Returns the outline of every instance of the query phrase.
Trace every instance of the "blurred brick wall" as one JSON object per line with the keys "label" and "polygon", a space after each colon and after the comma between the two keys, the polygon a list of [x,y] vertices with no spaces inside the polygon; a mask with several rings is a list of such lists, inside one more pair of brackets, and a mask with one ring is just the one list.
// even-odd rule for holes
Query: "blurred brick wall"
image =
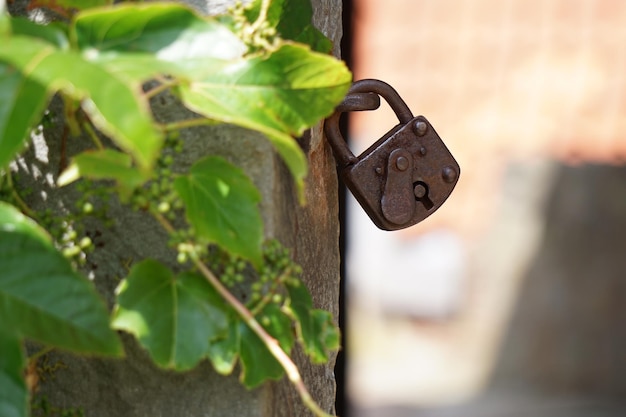
{"label": "blurred brick wall", "polygon": [[[512,159],[549,155],[572,162],[587,161],[619,162],[626,159],[626,107],[626,2],[620,0],[438,0],[354,0],[354,78],[381,78],[394,86],[416,114],[423,114],[429,119],[461,164],[462,175],[457,189],[446,205],[427,222],[407,233],[419,233],[442,225],[451,226],[465,233],[480,231],[493,210],[495,190],[499,187],[503,165]],[[363,144],[376,140],[396,122],[389,109],[355,115],[351,137]]]}
{"label": "blurred brick wall", "polygon": [[[363,403],[405,402],[423,405],[461,400],[488,384],[528,383],[529,389],[545,389],[576,395],[604,395],[623,399],[626,339],[620,307],[626,299],[624,280],[624,167],[588,167],[586,163],[623,164],[626,157],[626,0],[354,0],[354,79],[379,78],[395,86],[414,113],[426,115],[457,159],[462,171],[458,187],[443,207],[416,227],[390,235],[361,234],[351,242],[370,250],[361,258],[386,265],[399,263],[393,256],[405,252],[417,241],[430,238],[440,230],[451,230],[461,237],[467,256],[457,284],[462,294],[455,315],[437,322],[385,316],[380,294],[393,287],[415,304],[446,276],[422,268],[434,256],[423,252],[406,254],[405,281],[399,280],[397,274],[365,265],[363,276],[349,275],[351,302],[356,313],[351,315],[351,393]],[[358,149],[370,144],[397,122],[389,109],[355,114],[350,134]],[[381,251],[382,239],[402,240],[388,252]],[[534,405],[541,401],[524,396],[520,403]],[[422,288],[409,288],[405,282],[421,282]],[[503,402],[506,410],[520,410],[509,403]],[[461,411],[462,416],[485,416]],[[453,256],[442,254],[448,263]]]}

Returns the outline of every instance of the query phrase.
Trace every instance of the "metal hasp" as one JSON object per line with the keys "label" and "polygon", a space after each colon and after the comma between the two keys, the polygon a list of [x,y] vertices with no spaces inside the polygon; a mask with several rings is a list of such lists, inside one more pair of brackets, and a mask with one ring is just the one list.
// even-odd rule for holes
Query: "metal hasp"
{"label": "metal hasp", "polygon": [[[344,100],[336,109],[335,113],[325,121],[325,132],[334,153],[340,175],[347,186],[378,228],[385,230],[398,230],[415,225],[436,211],[445,201],[454,189],[460,174],[460,167],[432,126],[423,116],[414,117],[407,105],[390,85],[380,80],[366,79],[355,82]],[[339,119],[342,112],[372,110],[380,106],[380,97],[384,98],[398,117],[399,123],[356,158],[349,148],[339,129]]]}

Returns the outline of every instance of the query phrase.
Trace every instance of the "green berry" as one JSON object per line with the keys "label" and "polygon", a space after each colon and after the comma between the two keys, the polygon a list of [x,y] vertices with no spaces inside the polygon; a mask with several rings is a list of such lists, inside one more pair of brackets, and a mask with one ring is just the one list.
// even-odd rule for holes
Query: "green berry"
{"label": "green berry", "polygon": [[94,209],[93,204],[89,203],[91,202],[85,202],[82,207],[82,211],[84,214],[88,214],[92,213]]}
{"label": "green berry", "polygon": [[89,237],[85,236],[80,241],[78,245],[81,249],[85,249],[89,248],[92,244],[92,240]]}
{"label": "green berry", "polygon": [[161,201],[157,207],[157,211],[162,214],[165,213],[169,212],[171,208],[170,204],[166,201]]}
{"label": "green berry", "polygon": [[63,241],[67,242],[72,241],[73,241],[77,238],[77,234],[75,230],[69,230],[63,237]]}
{"label": "green berry", "polygon": [[67,258],[72,258],[80,254],[82,249],[78,246],[72,246],[70,247],[64,248],[62,251],[63,256]]}

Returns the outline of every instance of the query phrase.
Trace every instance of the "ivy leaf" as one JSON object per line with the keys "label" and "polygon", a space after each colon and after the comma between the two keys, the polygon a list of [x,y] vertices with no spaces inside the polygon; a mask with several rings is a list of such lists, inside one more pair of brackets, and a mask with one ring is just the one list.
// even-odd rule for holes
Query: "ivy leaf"
{"label": "ivy leaf", "polygon": [[328,361],[329,357],[329,352],[336,350],[340,347],[340,335],[339,331],[333,323],[332,316],[329,312],[312,308],[312,300],[309,292],[305,286],[300,282],[286,285],[290,300],[287,309],[294,318],[297,323],[297,331],[298,337],[303,346],[305,351],[311,358],[314,363],[324,363]]}
{"label": "ivy leaf", "polygon": [[258,320],[272,337],[276,339],[283,350],[288,354],[290,353],[295,341],[292,329],[292,321],[290,317],[285,314],[277,304],[271,303],[266,305],[258,316]]}
{"label": "ivy leaf", "polygon": [[109,318],[104,304],[89,281],[75,272],[69,263],[53,246],[45,232],[31,220],[24,216],[14,207],[5,203],[0,203],[0,293],[0,324],[10,331],[49,344],[77,352],[121,356],[122,348],[116,334],[109,328]]}
{"label": "ivy leaf", "polygon": [[145,260],[135,265],[131,270],[128,277],[118,287],[117,305],[114,312],[113,327],[133,334],[148,351],[155,363],[161,367],[182,370],[191,369],[206,355],[211,340],[225,337],[227,333],[227,318],[221,298],[202,276],[192,273],[185,273],[176,277],[170,269],[155,260]]}
{"label": "ivy leaf", "polygon": [[27,235],[31,236],[44,245],[51,249],[54,249],[50,235],[33,220],[23,214],[15,207],[5,202],[0,201],[0,233],[9,233],[9,232]]}
{"label": "ivy leaf", "polygon": [[96,151],[86,151],[74,157],[69,167],[61,173],[57,181],[58,186],[64,186],[82,177],[98,180],[101,179],[114,179],[118,184],[122,195],[129,195],[132,190],[142,184],[148,178],[132,166],[132,158],[127,154],[111,149],[105,149]]}
{"label": "ivy leaf", "polygon": [[83,109],[97,128],[112,139],[120,147],[133,155],[140,167],[145,171],[149,170],[161,147],[162,135],[154,126],[148,103],[140,93],[141,89],[140,83],[128,83],[103,67],[85,60],[75,52],[58,50],[48,43],[33,38],[21,36],[13,36],[0,50],[0,63],[4,62],[16,68],[24,77],[45,87],[49,96],[60,90],[73,99],[81,102]]}
{"label": "ivy leaf", "polygon": [[21,341],[17,335],[6,331],[8,330],[0,325],[0,416],[7,417],[26,417],[28,414],[27,410],[28,402],[28,391],[23,374],[26,364]]}
{"label": "ivy leaf", "polygon": [[263,231],[263,225],[258,205],[260,194],[254,185],[244,172],[220,157],[211,156],[197,161],[191,168],[188,174],[175,179],[174,187],[185,205],[187,219],[199,237],[218,244],[229,251],[251,261],[257,266],[262,265],[262,254],[261,247]]}
{"label": "ivy leaf", "polygon": [[86,11],[77,16],[73,26],[71,36],[85,58],[105,65],[112,70],[133,78],[146,80],[160,73],[177,74],[183,76],[190,70],[204,67],[209,62],[217,60],[228,60],[241,57],[246,50],[245,45],[225,26],[212,19],[199,16],[191,9],[182,5],[163,3],[152,4],[124,4],[109,8]]}
{"label": "ivy leaf", "polygon": [[[333,46],[331,41],[316,28],[312,24],[313,9],[310,0],[273,0],[270,4],[267,16],[267,21],[270,27],[276,28],[277,31],[282,39],[291,40],[309,45],[315,51],[323,53],[329,53]],[[249,22],[253,22],[258,18],[261,8],[262,0],[255,0],[246,11],[246,17]]]}
{"label": "ivy leaf", "polygon": [[228,333],[223,337],[211,341],[207,351],[207,355],[215,370],[222,375],[227,375],[231,374],[237,361],[240,348],[240,337],[239,326],[240,320],[232,313],[229,318],[228,327]]}
{"label": "ivy leaf", "polygon": [[45,86],[24,76],[13,66],[0,62],[0,167],[4,167],[24,146],[25,138],[32,127],[41,119],[48,100]]}
{"label": "ivy leaf", "polygon": [[67,26],[57,22],[53,22],[45,25],[35,23],[25,18],[15,17],[10,19],[11,31],[12,35],[22,35],[31,37],[48,42],[59,49],[69,49],[69,41],[67,35]]}
{"label": "ivy leaf", "polygon": [[303,180],[306,174],[306,158],[293,136],[301,136],[305,130],[332,113],[336,105],[343,99],[350,85],[351,75],[344,63],[329,56],[311,52],[306,46],[286,44],[269,54],[208,67],[202,79],[183,83],[177,90],[185,105],[196,112],[212,119],[235,124],[264,133],[273,144],[288,166],[301,191],[303,187]]}
{"label": "ivy leaf", "polygon": [[239,331],[241,340],[240,351],[240,359],[242,367],[242,371],[240,377],[241,382],[249,389],[255,388],[268,379],[273,379],[278,380],[283,376],[284,370],[280,364],[269,351],[262,341],[244,322],[239,323]]}

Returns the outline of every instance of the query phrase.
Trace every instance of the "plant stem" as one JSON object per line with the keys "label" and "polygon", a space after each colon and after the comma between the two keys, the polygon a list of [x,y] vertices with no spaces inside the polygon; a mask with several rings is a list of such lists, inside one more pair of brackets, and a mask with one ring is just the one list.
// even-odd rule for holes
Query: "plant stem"
{"label": "plant stem", "polygon": [[11,191],[11,195],[22,212],[28,216],[32,218],[37,218],[36,214],[23,200],[20,196],[16,189],[15,189],[12,177],[12,173],[7,168],[6,174],[7,184]]}
{"label": "plant stem", "polygon": [[157,212],[153,212],[151,211],[152,214],[159,223],[170,235],[175,233],[175,229],[169,221],[161,214]]}
{"label": "plant stem", "polygon": [[275,30],[269,27],[267,20],[268,13],[270,8],[271,0],[263,0],[261,4],[258,17],[252,24],[248,24],[243,27],[241,34],[241,39],[247,44],[253,46],[253,50],[260,49],[267,51],[275,49],[276,42],[271,42],[267,37],[271,38],[271,33],[275,34]]}
{"label": "plant stem", "polygon": [[207,280],[236,311],[249,327],[263,342],[273,356],[281,365],[285,371],[290,381],[296,389],[306,407],[310,409],[317,417],[332,417],[331,415],[323,411],[311,396],[304,383],[297,367],[275,339],[270,335],[266,331],[258,322],[247,308],[226,289],[210,269],[207,268],[198,258],[198,256],[191,256],[193,262]]}
{"label": "plant stem", "polygon": [[29,364],[35,362],[41,357],[46,354],[50,352],[55,348],[51,347],[45,347],[28,357]]}
{"label": "plant stem", "polygon": [[165,132],[168,132],[188,128],[199,126],[208,126],[217,124],[219,122],[206,118],[193,118],[170,123],[166,124],[159,124],[160,128]]}
{"label": "plant stem", "polygon": [[269,0],[263,0],[261,6],[260,10],[259,15],[253,24],[249,27],[248,32],[250,35],[255,33],[262,25],[266,21],[269,8],[271,1]]}
{"label": "plant stem", "polygon": [[[317,417],[334,417],[323,411],[315,401],[310,394],[304,383],[297,367],[289,356],[280,346],[276,339],[271,336],[258,322],[250,311],[224,286],[210,269],[201,261],[198,253],[193,249],[190,253],[191,260],[205,278],[223,298],[227,302],[232,306],[250,329],[261,339],[272,355],[278,361],[285,371],[289,380],[295,387],[302,401],[308,409],[312,411]],[[159,213],[151,212],[155,218],[167,232],[171,234],[175,232],[175,229],[167,219]],[[190,247],[195,247],[190,241]]]}
{"label": "plant stem", "polygon": [[163,80],[159,79],[160,84],[153,88],[145,92],[145,94],[146,98],[150,99],[164,91],[179,83],[178,81],[168,81],[164,79]]}
{"label": "plant stem", "polygon": [[64,104],[64,108],[66,124],[69,128],[69,132],[74,138],[80,134],[80,129],[76,114],[80,107],[72,98],[63,94],[62,96]]}
{"label": "plant stem", "polygon": [[88,134],[98,149],[103,151],[104,147],[93,128],[89,122],[83,122],[82,125],[84,129]]}

